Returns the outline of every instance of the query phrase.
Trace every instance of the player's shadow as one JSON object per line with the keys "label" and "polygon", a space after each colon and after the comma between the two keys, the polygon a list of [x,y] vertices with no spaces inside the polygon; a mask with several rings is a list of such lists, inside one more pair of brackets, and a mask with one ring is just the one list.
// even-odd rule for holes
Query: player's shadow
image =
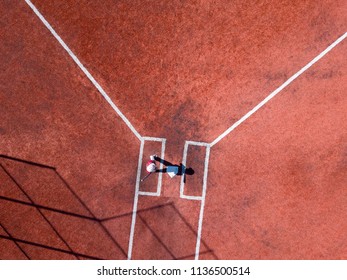
{"label": "player's shadow", "polygon": [[186,183],[186,175],[190,175],[188,176],[194,175],[194,169],[190,167],[188,168],[184,165],[182,163],[178,164],[180,165],[174,164],[159,157],[155,157],[154,159],[160,163],[166,166],[166,167],[161,169],[157,169],[156,172],[162,173],[173,172],[177,175],[175,176],[184,176],[184,180],[183,178],[184,183]]}

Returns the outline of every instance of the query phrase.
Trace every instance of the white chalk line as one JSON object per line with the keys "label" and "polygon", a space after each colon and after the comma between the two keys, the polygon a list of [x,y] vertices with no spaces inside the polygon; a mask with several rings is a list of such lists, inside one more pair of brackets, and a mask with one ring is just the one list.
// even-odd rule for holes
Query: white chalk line
{"label": "white chalk line", "polygon": [[161,195],[159,194],[158,196],[158,192],[153,192],[139,191],[138,194],[144,196],[153,196],[157,197]]}
{"label": "white chalk line", "polygon": [[[161,194],[162,183],[162,179],[163,173],[161,172],[159,172],[158,181],[158,188],[157,193],[159,197]],[[165,151],[166,143],[166,139],[163,139],[162,141],[161,158],[162,159],[166,158],[165,157]],[[160,169],[163,169],[163,163],[160,163]]]}
{"label": "white chalk line", "polygon": [[204,199],[200,196],[192,196],[184,195],[180,195],[180,198],[190,200],[202,201],[200,200]]}
{"label": "white chalk line", "polygon": [[212,147],[220,141],[232,131],[262,107],[280,92],[290,84],[308,69],[317,62],[335,47],[347,37],[347,32],[346,32],[322,52],[296,73],[292,76],[278,88],[274,91],[272,92],[262,101],[235,123],[219,136],[212,142],[210,143],[211,147]]}
{"label": "white chalk line", "polygon": [[141,178],[141,171],[143,155],[144,144],[144,140],[141,140],[139,155],[138,164],[137,174],[135,190],[133,207],[132,218],[129,240],[128,249],[128,259],[129,261],[132,257],[133,240],[134,238],[136,220],[138,203],[139,191],[140,182]]}
{"label": "white chalk line", "polygon": [[187,141],[185,142],[189,145],[202,146],[206,146],[204,147],[210,146],[210,143],[203,142],[191,141]]}
{"label": "white chalk line", "polygon": [[[188,145],[189,147],[188,141],[186,141],[184,147],[182,163],[183,166],[186,166],[187,157],[188,149]],[[180,197],[183,198],[184,194],[184,175],[181,176],[180,187]]]}
{"label": "white chalk line", "polygon": [[147,141],[151,141],[162,142],[167,140],[164,138],[153,137],[149,137],[145,136],[146,137],[141,137],[145,140]]}
{"label": "white chalk line", "polygon": [[198,225],[197,240],[196,245],[195,260],[198,260],[199,258],[200,246],[201,242],[202,230],[203,218],[205,205],[206,195],[207,186],[208,170],[209,161],[210,155],[210,151],[211,147],[207,145],[206,150],[205,163],[204,170],[203,187],[203,191],[202,195],[200,212],[199,217]]}
{"label": "white chalk line", "polygon": [[24,0],[34,12],[48,29],[57,40],[60,44],[67,52],[74,61],[87,77],[97,89],[99,92],[109,104],[113,109],[125,123],[136,136],[140,141],[142,138],[141,136],[134,127],[130,122],[120,110],[113,102],[111,99],[96,80],[94,78],[91,74],[84,66],[77,57],[66,44],[43,16],[33,4],[30,0]]}

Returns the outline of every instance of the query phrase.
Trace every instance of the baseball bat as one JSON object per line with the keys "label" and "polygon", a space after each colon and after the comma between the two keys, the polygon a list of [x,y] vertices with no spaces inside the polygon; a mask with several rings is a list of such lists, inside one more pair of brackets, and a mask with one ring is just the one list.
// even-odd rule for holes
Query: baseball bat
{"label": "baseball bat", "polygon": [[153,173],[148,173],[145,177],[141,179],[141,183],[142,182],[152,174]]}

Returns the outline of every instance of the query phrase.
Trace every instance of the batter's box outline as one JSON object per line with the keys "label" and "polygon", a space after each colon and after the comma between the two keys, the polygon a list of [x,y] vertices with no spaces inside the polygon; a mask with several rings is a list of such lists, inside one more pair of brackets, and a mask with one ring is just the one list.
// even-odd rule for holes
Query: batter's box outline
{"label": "batter's box outline", "polygon": [[[138,166],[136,184],[136,190],[138,190],[138,195],[153,196],[160,196],[161,192],[162,182],[162,174],[160,171],[158,177],[157,190],[156,192],[140,191],[141,173],[141,169],[142,165],[145,142],[153,141],[154,142],[161,142],[162,144],[160,157],[164,160],[165,155],[166,139],[164,138],[146,137],[142,137],[141,143],[140,146],[140,151],[139,155]],[[164,168],[162,163],[161,163],[160,165],[160,169]]]}
{"label": "batter's box outline", "polygon": [[[142,137],[140,146],[138,164],[135,192],[132,216],[132,219],[130,232],[128,250],[128,257],[129,261],[132,257],[132,253],[134,240],[135,229],[138,211],[138,204],[139,196],[160,196],[161,192],[162,180],[162,173],[159,173],[158,179],[157,190],[156,192],[148,192],[140,191],[141,173],[143,157],[145,142],[148,141],[162,142],[161,157],[163,160],[165,156],[166,138],[146,137]],[[188,150],[189,145],[206,147],[203,181],[202,196],[188,196],[184,194],[184,175],[182,175],[180,185],[180,198],[185,199],[191,200],[200,201],[200,211],[199,216],[197,233],[196,240],[195,259],[199,258],[202,230],[203,219],[205,204],[207,184],[208,172],[208,168],[210,153],[211,144],[203,142],[185,141],[182,164],[185,166],[186,165]],[[163,167],[161,163],[160,168]]]}
{"label": "batter's box outline", "polygon": [[186,141],[185,144],[183,153],[182,166],[186,166],[188,151],[189,146],[195,146],[206,147],[205,156],[204,167],[203,182],[202,191],[202,195],[200,196],[189,196],[184,194],[185,185],[184,178],[184,173],[182,177],[181,176],[180,189],[180,198],[192,200],[199,200],[201,201],[205,199],[206,194],[207,182],[208,168],[210,152],[210,145],[209,143],[190,141]]}

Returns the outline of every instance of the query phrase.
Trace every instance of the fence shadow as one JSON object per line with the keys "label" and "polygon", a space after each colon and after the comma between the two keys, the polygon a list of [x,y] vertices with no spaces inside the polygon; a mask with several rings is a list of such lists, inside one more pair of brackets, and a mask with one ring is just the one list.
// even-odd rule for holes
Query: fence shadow
{"label": "fence shadow", "polygon": [[[169,245],[164,242],[160,237],[160,233],[155,230],[146,219],[144,215],[146,211],[139,211],[138,216],[147,229],[151,232],[152,235],[170,256],[174,260],[179,260],[190,259],[195,257],[195,248],[193,253],[188,255],[176,255],[169,249]],[[182,221],[183,224],[181,228],[185,227],[194,237],[194,241],[196,240],[198,235],[197,232],[177,208],[173,202],[165,204],[159,208],[165,208],[173,210],[173,213],[170,213],[171,219],[174,220]],[[212,249],[207,245],[205,241],[201,239],[200,242],[205,248],[205,250],[199,252],[199,255],[207,254],[211,254],[214,259],[218,260],[218,258]],[[165,231],[165,227],[161,228],[166,232]],[[155,210],[158,210],[157,206]],[[200,245],[200,250],[202,247]],[[164,209],[163,212],[166,210]]]}
{"label": "fence shadow", "polygon": [[[113,244],[121,253],[127,259],[127,254],[116,239],[112,235],[103,223],[108,221],[125,217],[132,216],[132,212],[101,219],[97,218],[86,204],[56,169],[55,167],[50,166],[0,154],[0,159],[12,161],[39,168],[48,170],[54,173],[63,184],[62,184],[71,194],[75,200],[79,202],[89,215],[84,215],[72,212],[45,205],[35,203],[29,194],[25,190],[24,188],[0,161],[0,168],[16,186],[27,199],[29,201],[24,201],[5,196],[0,196],[0,200],[35,208],[44,221],[46,222],[56,235],[65,245],[68,249],[63,249],[52,246],[14,237],[4,225],[0,222],[0,227],[5,231],[7,235],[0,234],[0,238],[7,240],[11,240],[25,256],[27,259],[31,259],[29,255],[21,245],[24,244],[59,252],[67,254],[76,259],[81,259],[81,258],[98,260],[100,257],[82,253],[72,249],[68,242],[63,237],[60,233],[58,228],[52,224],[43,211],[46,211],[76,218],[83,222],[92,222],[97,223],[102,230]],[[182,256],[178,257],[173,254],[155,232],[148,224],[141,213],[149,212],[162,207],[169,207],[173,209],[177,215],[195,236],[197,236],[197,232],[193,228],[178,210],[173,203],[167,203],[144,209],[139,209],[137,212],[138,217],[142,220],[146,227],[151,231],[153,235],[168,252],[173,259],[182,259],[189,258],[193,256]],[[200,252],[200,255],[209,253],[213,255],[216,260],[218,258],[202,239],[201,242],[207,250]]]}

